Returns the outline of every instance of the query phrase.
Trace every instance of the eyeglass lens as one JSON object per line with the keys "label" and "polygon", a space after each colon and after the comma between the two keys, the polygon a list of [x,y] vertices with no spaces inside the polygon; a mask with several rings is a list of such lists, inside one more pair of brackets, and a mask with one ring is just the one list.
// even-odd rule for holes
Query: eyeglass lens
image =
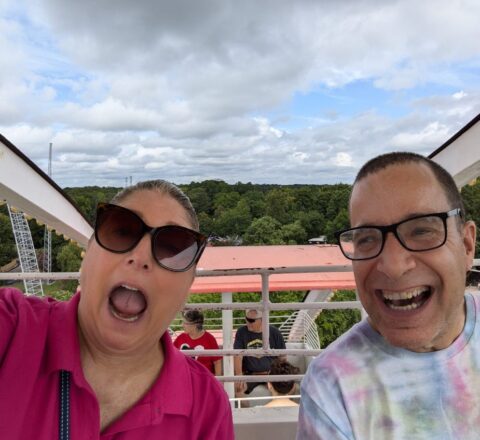
{"label": "eyeglass lens", "polygon": [[[150,228],[134,213],[125,208],[114,205],[102,205],[97,212],[97,220],[95,228],[95,235],[98,242],[101,246],[110,251],[119,253],[128,252],[136,246],[143,236]],[[192,263],[199,252],[200,242],[195,232],[183,227],[174,225],[170,225],[154,229],[152,239],[152,252],[157,262],[165,268],[173,270],[186,270]]]}
{"label": "eyeglass lens", "polygon": [[[446,234],[445,221],[441,217],[432,215],[413,219],[402,222],[395,228],[396,236],[402,245],[408,250],[415,251],[429,250],[440,246],[445,242]],[[380,253],[383,246],[384,234],[381,228],[366,227],[364,228],[357,228],[346,231],[340,235],[340,244],[347,257],[355,259],[363,259],[375,257]]]}
{"label": "eyeglass lens", "polygon": [[157,230],[152,239],[155,258],[163,265],[174,269],[185,268],[193,261],[199,249],[199,245],[196,236],[188,230],[174,226],[169,226]]}
{"label": "eyeglass lens", "polygon": [[254,323],[256,320],[256,318],[253,318],[245,317],[246,321],[250,323]]}

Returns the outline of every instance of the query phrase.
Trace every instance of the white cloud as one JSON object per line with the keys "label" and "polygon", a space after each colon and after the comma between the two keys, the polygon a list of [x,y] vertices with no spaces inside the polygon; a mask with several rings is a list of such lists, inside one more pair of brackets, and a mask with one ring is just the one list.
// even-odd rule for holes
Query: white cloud
{"label": "white cloud", "polygon": [[[279,183],[325,183],[351,180],[359,165],[379,153],[403,148],[428,154],[479,112],[480,35],[480,3],[475,0],[395,0],[388,2],[377,0],[322,2],[307,0],[285,2],[274,0],[237,2],[232,0],[116,1],[114,7],[106,1],[40,0],[33,2],[0,0],[0,131],[44,168],[49,141],[54,143],[54,176],[61,185],[98,183],[113,184],[132,174],[138,179],[162,175],[177,182],[210,178]],[[323,103],[321,93],[305,115],[290,103],[296,93],[308,97],[312,90],[327,89],[332,96],[358,80],[382,92],[384,101],[369,95],[360,104],[351,99],[353,109]],[[298,124],[287,129],[289,120]]]}

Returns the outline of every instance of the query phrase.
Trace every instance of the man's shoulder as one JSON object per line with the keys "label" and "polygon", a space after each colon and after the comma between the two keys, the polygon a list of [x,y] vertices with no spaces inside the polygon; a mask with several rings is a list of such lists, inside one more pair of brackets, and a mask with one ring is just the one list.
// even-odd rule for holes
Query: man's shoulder
{"label": "man's shoulder", "polygon": [[246,326],[242,326],[238,328],[236,332],[236,336],[242,336],[248,334],[248,330]]}
{"label": "man's shoulder", "polygon": [[313,362],[319,366],[326,365],[337,362],[342,358],[359,358],[365,353],[371,354],[370,350],[366,350],[366,346],[374,345],[373,344],[366,335],[368,328],[368,323],[365,321],[361,321],[352,327],[324,349],[322,351],[314,360]]}

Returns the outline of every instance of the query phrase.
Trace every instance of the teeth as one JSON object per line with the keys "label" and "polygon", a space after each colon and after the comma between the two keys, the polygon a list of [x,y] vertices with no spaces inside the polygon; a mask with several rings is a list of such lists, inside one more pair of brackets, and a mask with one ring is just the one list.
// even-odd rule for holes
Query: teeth
{"label": "teeth", "polygon": [[394,301],[395,300],[401,300],[410,299],[417,296],[421,294],[425,291],[429,289],[428,288],[423,286],[424,287],[418,287],[414,288],[401,292],[394,292],[382,291],[383,297],[388,300]]}
{"label": "teeth", "polygon": [[139,319],[139,315],[135,315],[130,317],[126,317],[122,315],[119,314],[114,308],[115,307],[110,306],[110,309],[112,313],[116,318],[126,322],[133,322]]}
{"label": "teeth", "polygon": [[126,285],[123,284],[120,286],[128,290],[135,291],[139,291],[139,289]]}
{"label": "teeth", "polygon": [[404,306],[397,306],[392,304],[388,304],[391,309],[398,310],[413,310],[419,307],[419,304],[415,303],[412,303],[412,304]]}

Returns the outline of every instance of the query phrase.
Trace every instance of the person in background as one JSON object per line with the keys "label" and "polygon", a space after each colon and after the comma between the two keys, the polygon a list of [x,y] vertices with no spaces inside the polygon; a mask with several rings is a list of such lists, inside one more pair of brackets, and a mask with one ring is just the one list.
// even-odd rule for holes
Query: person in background
{"label": "person in background", "polygon": [[475,249],[476,228],[474,222],[466,220],[465,208],[455,182],[448,172],[431,160],[417,154],[399,152],[379,156],[366,163],[360,170],[353,185],[349,205],[351,227],[336,234],[342,252],[352,262],[358,295],[368,317],[350,329],[312,361],[302,382],[297,440],[399,439],[472,440],[479,438],[480,424],[480,295],[465,291],[466,275],[471,268]]}
{"label": "person in background", "polygon": [[0,438],[20,440],[83,439],[114,439],[131,440],[161,438],[180,440],[200,440],[234,439],[230,402],[220,383],[196,361],[188,358],[174,348],[167,330],[174,317],[183,307],[195,275],[195,268],[206,244],[206,238],[198,232],[199,226],[191,203],[181,190],[169,182],[157,180],[142,183],[126,188],[109,203],[99,203],[97,210],[94,234],[89,241],[81,268],[79,291],[67,302],[24,296],[19,290],[8,288],[0,289]]}
{"label": "person in background", "polygon": [[[220,348],[214,336],[203,329],[204,321],[204,316],[200,311],[194,310],[189,310],[183,313],[183,326],[184,332],[177,337],[174,342],[174,346],[181,350],[211,350]],[[222,375],[222,358],[219,356],[199,356],[195,359],[202,364],[214,374],[218,376]]]}
{"label": "person in background", "polygon": [[[266,404],[265,407],[273,407],[298,406],[298,403],[295,402],[288,397],[290,395],[295,391],[295,380],[289,380],[280,382],[276,381],[268,382],[268,388],[272,395],[272,396],[276,397]],[[285,360],[276,358],[272,363],[270,371],[270,375],[295,375],[299,374],[299,369]]]}
{"label": "person in background", "polygon": [[[236,333],[234,343],[234,349],[257,349],[263,347],[262,340],[262,311],[253,310],[247,310],[245,315],[246,325],[239,328]],[[258,375],[260,376],[269,374],[271,365],[276,356],[245,356],[237,355],[234,359],[234,371],[235,375]],[[269,348],[274,349],[286,349],[285,343],[282,335],[276,327],[269,325]],[[249,394],[257,386],[261,384],[266,384],[266,381],[256,382],[244,382],[240,381],[235,383],[235,390],[237,395]]]}

